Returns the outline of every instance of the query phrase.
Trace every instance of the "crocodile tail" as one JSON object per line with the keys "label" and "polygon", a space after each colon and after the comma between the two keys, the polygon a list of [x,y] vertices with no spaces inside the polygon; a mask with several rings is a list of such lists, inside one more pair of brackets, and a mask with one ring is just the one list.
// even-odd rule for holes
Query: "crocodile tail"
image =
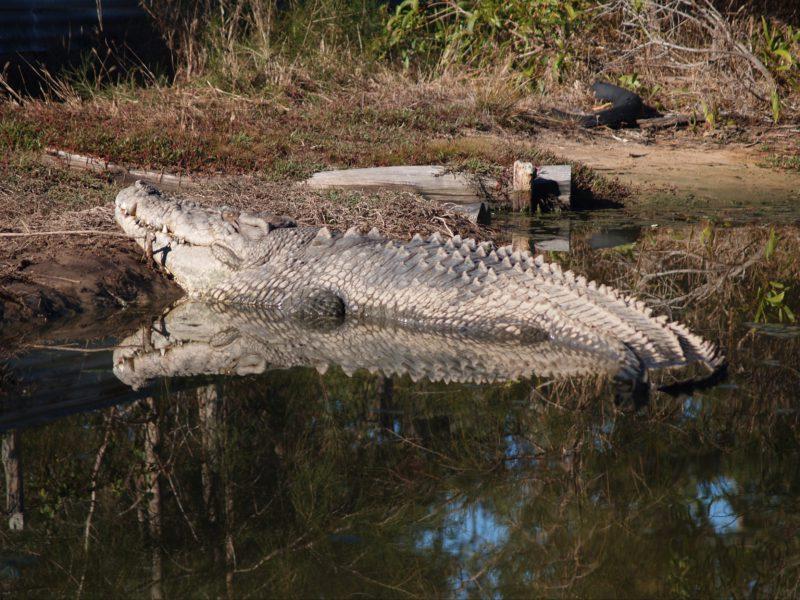
{"label": "crocodile tail", "polygon": [[687,362],[699,362],[703,364],[712,372],[716,372],[724,369],[727,365],[727,361],[725,356],[716,345],[691,332],[687,327],[677,322],[670,322],[667,326],[677,337],[686,358]]}

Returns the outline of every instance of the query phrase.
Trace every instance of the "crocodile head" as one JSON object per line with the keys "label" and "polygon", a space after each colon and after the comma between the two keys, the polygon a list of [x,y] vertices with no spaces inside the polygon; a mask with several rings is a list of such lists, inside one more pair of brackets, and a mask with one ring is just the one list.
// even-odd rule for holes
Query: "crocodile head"
{"label": "crocodile head", "polygon": [[118,193],[115,203],[115,218],[126,234],[136,240],[146,253],[173,276],[178,283],[191,294],[201,294],[228,279],[237,271],[263,258],[269,251],[268,234],[275,229],[295,226],[294,222],[284,217],[275,218],[259,213],[248,213],[225,207],[218,209],[204,207],[194,202],[169,198],[149,183],[138,181],[134,184]]}

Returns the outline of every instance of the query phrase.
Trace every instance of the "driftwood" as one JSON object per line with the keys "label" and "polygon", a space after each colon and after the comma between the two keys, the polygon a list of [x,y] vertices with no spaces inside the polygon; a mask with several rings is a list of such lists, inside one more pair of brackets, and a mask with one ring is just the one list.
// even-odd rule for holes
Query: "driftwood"
{"label": "driftwood", "polygon": [[689,115],[677,114],[672,114],[664,116],[637,120],[639,128],[648,130],[659,129],[675,126],[685,126],[691,124],[691,118]]}
{"label": "driftwood", "polygon": [[342,189],[365,190],[393,189],[413,191],[429,199],[441,202],[467,215],[475,222],[482,222],[489,215],[487,204],[493,193],[499,190],[500,184],[496,179],[484,176],[477,176],[459,172],[448,171],[445,167],[432,165],[402,166],[367,168],[326,171],[316,173],[304,183],[313,189]]}
{"label": "driftwood", "polygon": [[210,181],[214,178],[199,178],[154,171],[135,169],[128,169],[110,162],[87,156],[67,152],[53,148],[45,148],[45,158],[74,170],[82,170],[108,174],[124,184],[130,184],[139,179],[143,179],[158,185],[165,189],[173,191],[180,189],[184,186]]}

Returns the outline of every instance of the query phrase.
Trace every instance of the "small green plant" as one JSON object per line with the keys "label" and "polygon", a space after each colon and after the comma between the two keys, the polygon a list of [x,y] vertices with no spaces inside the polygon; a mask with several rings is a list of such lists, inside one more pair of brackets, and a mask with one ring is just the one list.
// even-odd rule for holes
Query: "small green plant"
{"label": "small green plant", "polygon": [[705,123],[707,129],[711,130],[715,130],[720,120],[720,111],[718,106],[714,103],[707,104],[704,100],[701,104],[701,110],[702,110]]}
{"label": "small green plant", "polygon": [[715,231],[713,225],[710,223],[708,223],[701,232],[701,240],[704,246],[708,248],[712,245],[715,237]]}
{"label": "small green plant", "polygon": [[635,72],[630,74],[624,74],[619,76],[618,79],[620,86],[635,92],[639,90],[642,86],[638,73]]}
{"label": "small green plant", "polygon": [[773,76],[778,87],[771,91],[770,100],[773,119],[777,124],[781,116],[782,106],[779,88],[800,89],[800,30],[790,25],[783,25],[775,22],[771,23],[762,16],[761,21],[762,28],[755,34],[753,44],[758,51],[761,60]]}
{"label": "small green plant", "polygon": [[798,65],[797,47],[800,43],[800,29],[796,30],[790,25],[783,27],[776,24],[772,25],[762,16],[761,20],[762,25],[760,45],[762,58],[772,70],[779,73],[784,72],[789,72]]}
{"label": "small green plant", "polygon": [[760,287],[757,292],[758,306],[753,321],[767,323],[772,322],[776,319],[781,323],[785,321],[793,323],[797,320],[794,313],[785,302],[787,293],[792,288],[785,286],[782,282],[769,281],[768,286],[764,288]]}
{"label": "small green plant", "polygon": [[[786,303],[786,295],[792,288],[778,281],[769,281],[767,286],[758,288],[756,295],[758,300],[754,321],[766,323],[777,321],[781,323],[785,321],[794,323],[796,319],[794,312]],[[765,260],[770,260],[775,254],[780,238],[772,227],[764,251]]]}
{"label": "small green plant", "polygon": [[775,228],[771,228],[769,237],[767,243],[765,247],[765,257],[768,261],[774,254],[779,240],[779,238],[774,229]]}
{"label": "small green plant", "polygon": [[771,107],[772,111],[773,121],[776,125],[780,121],[782,108],[780,97],[776,88],[771,93]]}

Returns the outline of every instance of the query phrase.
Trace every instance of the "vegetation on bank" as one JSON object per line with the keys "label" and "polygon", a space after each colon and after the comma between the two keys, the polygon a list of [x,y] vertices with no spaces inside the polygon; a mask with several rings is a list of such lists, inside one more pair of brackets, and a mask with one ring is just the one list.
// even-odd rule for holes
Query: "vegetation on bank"
{"label": "vegetation on bank", "polygon": [[[604,78],[635,90],[656,107],[696,112],[706,131],[729,122],[783,122],[793,120],[800,109],[800,35],[796,26],[798,11],[777,2],[711,4],[705,0],[576,0],[399,2],[320,0],[280,2],[273,0],[143,1],[169,51],[166,70],[143,64],[117,65],[100,51],[89,54],[81,64],[60,74],[41,72],[42,97],[33,99],[11,89],[8,102],[0,102],[0,147],[5,155],[53,146],[126,164],[182,172],[260,172],[271,178],[299,179],[318,168],[431,162],[507,165],[519,152],[538,125],[536,119],[551,107],[588,110],[592,103],[587,84]],[[714,35],[709,35],[709,20],[718,19]]]}
{"label": "vegetation on bank", "polygon": [[316,79],[350,72],[357,77],[381,67],[427,79],[472,70],[502,71],[505,85],[517,86],[526,94],[545,93],[560,96],[577,81],[586,84],[597,78],[614,81],[642,93],[648,100],[672,108],[700,110],[701,103],[740,116],[769,115],[778,121],[800,109],[800,8],[775,0],[757,2],[696,0],[447,0],[437,1],[403,0],[398,2],[322,0],[279,2],[272,0],[205,0],[199,5],[176,0],[167,2],[145,1],[173,53],[173,64],[180,77],[189,80],[210,76],[227,91],[260,92],[271,86],[267,72],[276,64],[314,66]]}

